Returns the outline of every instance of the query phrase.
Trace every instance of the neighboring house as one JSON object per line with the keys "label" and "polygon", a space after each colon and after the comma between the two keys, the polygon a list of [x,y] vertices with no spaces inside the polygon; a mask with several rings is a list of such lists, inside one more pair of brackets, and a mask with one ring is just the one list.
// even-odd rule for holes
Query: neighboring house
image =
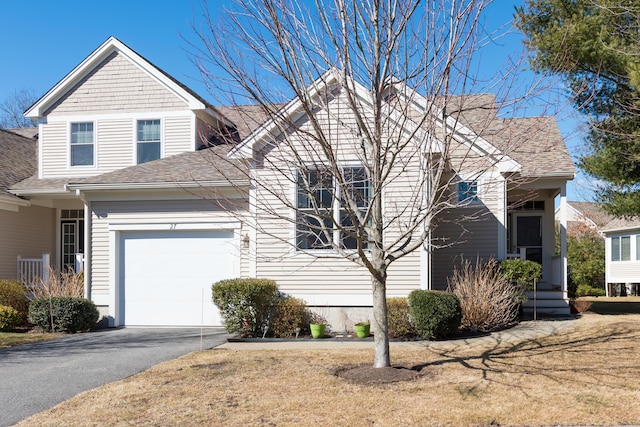
{"label": "neighboring house", "polygon": [[[55,235],[55,216],[52,210],[10,193],[6,190],[12,185],[33,175],[37,169],[37,142],[31,138],[26,138],[14,132],[0,129],[0,196],[0,279],[10,279],[17,278],[17,260],[19,256],[27,259],[34,258],[42,259],[42,254],[54,253]],[[43,266],[40,266],[40,274]]]}
{"label": "neighboring house", "polygon": [[[369,273],[344,258],[332,256],[299,236],[295,223],[280,220],[274,213],[288,212],[274,194],[295,198],[297,188],[273,170],[288,155],[277,142],[284,129],[303,143],[308,124],[296,101],[281,107],[279,117],[292,127],[265,120],[262,110],[256,106],[214,107],[115,38],[110,38],[25,112],[28,117],[46,120],[40,126],[36,174],[11,184],[6,197],[14,199],[21,209],[38,211],[37,222],[51,225],[41,233],[43,241],[55,242],[35,250],[49,253],[57,268],[74,268],[78,253],[84,257],[85,295],[96,303],[110,325],[221,325],[209,288],[217,280],[234,277],[268,277],[276,280],[283,291],[306,300],[310,305],[326,307],[332,323],[341,327],[372,306]],[[554,200],[558,195],[564,204],[566,183],[576,172],[552,118],[498,119],[493,96],[470,97],[460,123],[444,123],[455,131],[460,150],[492,166],[470,180],[468,170],[455,170],[455,155],[451,172],[461,177],[450,196],[470,198],[468,205],[441,212],[432,223],[432,243],[391,265],[388,280],[388,296],[406,296],[413,289],[446,289],[448,277],[461,258],[517,257],[541,261],[544,273],[539,288],[550,301],[549,312],[568,313],[566,293],[566,243],[560,256],[554,253]],[[312,86],[333,89],[325,107],[332,108],[345,101],[335,78],[327,77]],[[384,200],[391,201],[411,181],[409,176],[398,178],[398,192],[389,191]],[[229,153],[228,145],[215,143],[220,135],[240,141]],[[348,148],[340,160],[356,171]],[[514,139],[523,143],[513,150],[507,149]],[[341,134],[347,148],[353,135]],[[341,126],[350,119],[343,115],[339,122]],[[531,135],[532,125],[540,131]]]}
{"label": "neighboring house", "polygon": [[[614,220],[614,217],[606,213],[601,207],[600,203],[590,202],[567,201],[566,208],[567,229],[569,234],[574,230],[578,233],[582,227],[586,227],[595,231],[599,231],[609,223]],[[563,214],[563,210],[560,205],[556,210],[556,218]]]}
{"label": "neighboring house", "polygon": [[607,296],[620,295],[640,295],[640,218],[629,219],[618,218],[609,222],[600,230],[606,239],[605,243],[606,269],[605,279]]}
{"label": "neighboring house", "polygon": [[[640,219],[636,218],[627,219],[614,217],[603,210],[601,204],[593,202],[580,202],[568,201],[566,205],[567,211],[567,228],[569,233],[575,230],[579,232],[581,227],[587,227],[596,231],[605,239],[605,273],[606,295],[610,296],[625,293],[638,295],[640,291]],[[555,210],[557,215],[561,214],[560,207]]]}

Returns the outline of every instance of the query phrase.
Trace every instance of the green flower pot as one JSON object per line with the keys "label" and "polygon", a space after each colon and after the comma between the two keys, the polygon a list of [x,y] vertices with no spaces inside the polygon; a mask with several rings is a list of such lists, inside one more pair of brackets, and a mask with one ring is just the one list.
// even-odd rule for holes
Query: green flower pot
{"label": "green flower pot", "polygon": [[324,337],[326,328],[326,324],[325,323],[322,323],[318,324],[310,324],[310,328],[311,334],[313,338],[320,338]]}
{"label": "green flower pot", "polygon": [[369,336],[370,334],[370,323],[366,322],[361,322],[363,323],[358,323],[354,325],[354,327],[356,334],[358,338],[365,338]]}

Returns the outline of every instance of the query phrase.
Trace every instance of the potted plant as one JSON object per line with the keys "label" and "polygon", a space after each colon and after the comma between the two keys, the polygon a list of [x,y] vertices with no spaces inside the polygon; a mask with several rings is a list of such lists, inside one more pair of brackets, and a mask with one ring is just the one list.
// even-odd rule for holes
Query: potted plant
{"label": "potted plant", "polygon": [[319,338],[323,338],[325,334],[326,328],[326,321],[323,316],[319,315],[320,314],[314,312],[310,312],[309,317],[310,329],[312,337],[316,339]]}
{"label": "potted plant", "polygon": [[358,338],[365,338],[369,336],[370,334],[370,324],[367,320],[366,322],[361,322],[357,323],[354,325],[354,329]]}

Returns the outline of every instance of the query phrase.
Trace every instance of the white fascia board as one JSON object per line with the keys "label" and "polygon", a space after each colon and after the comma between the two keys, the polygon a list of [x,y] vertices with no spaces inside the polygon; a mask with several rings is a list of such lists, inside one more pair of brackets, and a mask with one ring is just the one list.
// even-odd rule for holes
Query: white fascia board
{"label": "white fascia board", "polygon": [[79,81],[94,69],[112,52],[117,51],[125,55],[133,64],[172,91],[177,96],[181,98],[193,110],[202,110],[206,108],[204,104],[175,82],[143,58],[114,37],[110,37],[99,47],[95,50],[70,72],[24,113],[25,116],[31,118],[40,118],[45,110],[63,96],[71,88]]}
{"label": "white fascia board", "polygon": [[[271,139],[275,138],[278,133],[279,129],[277,117],[268,120],[256,129],[242,142],[227,154],[229,158],[251,158],[255,145],[266,140],[270,136]],[[334,69],[330,69],[307,87],[306,92],[310,99],[314,97],[328,86],[337,81],[337,74]],[[295,98],[282,108],[277,116],[285,117],[294,122],[305,114],[302,110],[302,103],[299,99]]]}
{"label": "white fascia board", "polygon": [[640,230],[640,224],[638,225],[634,225],[623,227],[614,228],[610,229],[604,229],[599,231],[607,237],[612,237],[607,235],[607,234],[618,233],[624,233],[629,232],[629,233],[636,230]]}
{"label": "white fascia board", "polygon": [[60,189],[32,189],[18,190],[12,189],[6,190],[9,192],[17,196],[36,196],[59,197],[69,197],[69,192],[64,187]]}
{"label": "white fascia board", "polygon": [[76,191],[119,191],[136,190],[159,189],[186,188],[219,187],[230,187],[234,188],[248,186],[249,182],[244,180],[234,181],[204,181],[174,182],[168,183],[164,182],[146,183],[120,183],[116,184],[112,183],[92,184],[69,184],[66,186],[69,190]]}

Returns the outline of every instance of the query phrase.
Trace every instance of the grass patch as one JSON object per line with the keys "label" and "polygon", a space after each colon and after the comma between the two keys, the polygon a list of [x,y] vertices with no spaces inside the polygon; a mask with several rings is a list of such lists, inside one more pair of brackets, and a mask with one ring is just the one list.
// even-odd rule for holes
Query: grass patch
{"label": "grass patch", "polygon": [[376,425],[488,425],[605,425],[636,424],[640,419],[640,405],[629,404],[640,400],[640,354],[637,350],[640,337],[640,315],[604,316],[585,314],[571,327],[553,336],[518,342],[470,345],[457,341],[443,349],[425,342],[392,347],[392,362],[419,371],[416,380],[378,385],[359,385],[333,375],[343,366],[371,364],[374,350],[335,349],[329,350],[239,350],[217,349],[194,353],[156,366],[140,374],[81,394],[53,408],[21,422],[18,426],[114,426],[137,425],[242,426],[253,425],[302,426],[331,425],[365,426]]}
{"label": "grass patch", "polygon": [[594,313],[608,315],[640,314],[640,297],[636,296],[630,296],[628,297],[587,297],[579,298],[579,300],[583,300],[591,302],[592,304],[588,311]]}
{"label": "grass patch", "polygon": [[31,343],[53,339],[61,336],[61,334],[43,333],[34,333],[24,331],[26,332],[0,332],[0,349],[11,347],[23,344]]}

